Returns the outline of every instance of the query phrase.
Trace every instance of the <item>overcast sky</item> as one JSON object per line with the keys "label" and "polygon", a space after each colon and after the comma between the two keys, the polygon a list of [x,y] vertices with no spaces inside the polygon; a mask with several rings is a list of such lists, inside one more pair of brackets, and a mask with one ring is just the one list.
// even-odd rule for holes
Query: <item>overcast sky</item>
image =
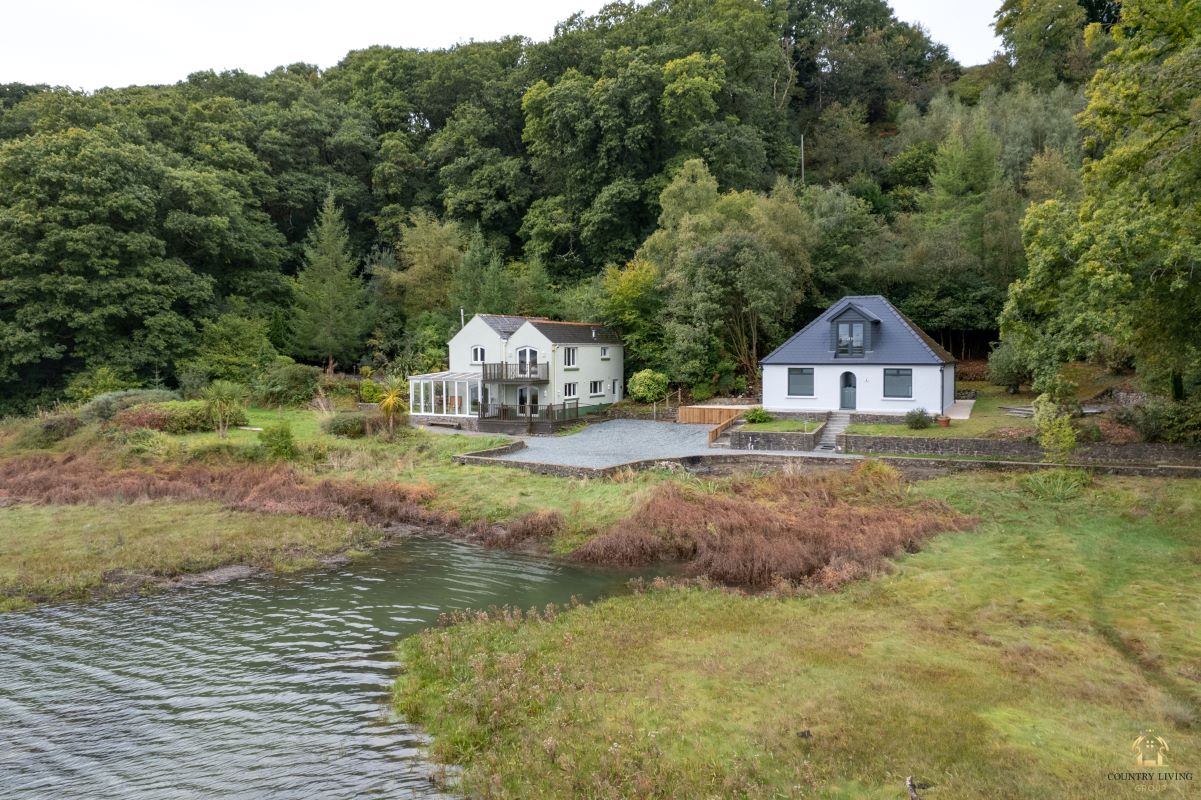
{"label": "overcast sky", "polygon": [[[280,65],[303,62],[332,67],[350,50],[377,44],[434,49],[472,40],[487,40],[514,33],[540,40],[551,36],[555,23],[577,11],[593,12],[604,4],[596,0],[389,0],[205,0],[20,0],[5,7],[0,32],[0,81],[61,85],[90,90],[106,86],[173,83],[200,69],[240,69],[258,75]],[[899,19],[922,23],[965,66],[987,61],[998,46],[992,32],[992,16],[1000,0],[891,0]]]}

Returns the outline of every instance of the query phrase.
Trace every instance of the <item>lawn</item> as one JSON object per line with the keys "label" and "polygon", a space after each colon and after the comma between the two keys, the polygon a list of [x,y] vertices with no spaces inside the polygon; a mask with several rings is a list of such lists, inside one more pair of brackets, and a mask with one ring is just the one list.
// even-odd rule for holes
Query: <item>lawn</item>
{"label": "lawn", "polygon": [[900,561],[893,574],[835,592],[788,598],[742,595],[704,588],[660,589],[521,623],[511,615],[429,632],[401,643],[397,705],[433,733],[436,756],[465,766],[462,789],[477,797],[750,797],[902,798],[908,774],[929,785],[922,798],[1080,798],[1141,796],[1146,786],[1108,780],[1107,773],[1134,770],[1131,743],[1145,729],[1155,729],[1171,746],[1170,768],[1193,772],[1193,782],[1155,783],[1161,797],[1197,796],[1201,773],[1201,596],[1201,482],[1105,478],[1072,500],[1039,499],[1018,476],[988,474],[945,478],[912,485],[915,496],[941,499],[981,520],[975,532],[945,535]]}
{"label": "lawn", "polygon": [[952,420],[949,427],[944,428],[933,423],[929,428],[913,430],[902,424],[878,423],[852,423],[846,433],[885,436],[951,437],[962,438],[986,437],[1006,428],[1019,436],[1024,434],[1035,435],[1033,419],[1009,416],[1000,406],[1030,406],[1036,395],[1027,392],[1011,395],[1003,388],[984,382],[958,382],[959,389],[976,389],[977,395],[969,420]]}
{"label": "lawn", "polygon": [[778,419],[763,423],[745,423],[738,430],[749,432],[799,432],[808,433],[816,429],[818,423],[812,421],[800,420]]}
{"label": "lawn", "polygon": [[291,570],[316,566],[322,556],[370,547],[382,538],[381,532],[347,521],[230,511],[212,503],[153,503],[78,505],[18,505],[0,508],[0,611],[26,607],[34,602],[80,599],[129,588],[130,577],[137,581],[200,572],[231,564],[243,564],[262,569]]}

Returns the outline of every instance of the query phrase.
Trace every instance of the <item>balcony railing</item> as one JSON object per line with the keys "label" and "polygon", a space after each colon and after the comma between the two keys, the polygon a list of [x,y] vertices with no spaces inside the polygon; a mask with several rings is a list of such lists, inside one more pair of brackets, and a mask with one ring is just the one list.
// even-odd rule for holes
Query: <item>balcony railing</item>
{"label": "balcony railing", "polygon": [[490,403],[482,405],[479,410],[479,418],[485,420],[516,421],[545,421],[556,422],[580,418],[578,399],[558,404],[506,404]]}
{"label": "balcony railing", "polygon": [[490,382],[521,382],[530,383],[547,382],[549,378],[549,366],[547,362],[527,363],[523,362],[515,363],[500,362],[502,363],[486,363],[482,365],[482,379],[485,383]]}

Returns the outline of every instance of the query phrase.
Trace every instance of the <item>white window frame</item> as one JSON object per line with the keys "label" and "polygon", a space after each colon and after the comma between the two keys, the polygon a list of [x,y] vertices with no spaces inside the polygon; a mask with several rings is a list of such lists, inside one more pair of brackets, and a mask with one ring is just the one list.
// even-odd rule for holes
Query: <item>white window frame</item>
{"label": "white window frame", "polygon": [[576,367],[577,363],[577,347],[563,347],[563,366],[566,368]]}
{"label": "white window frame", "polygon": [[601,346],[600,351],[600,358],[603,360],[608,360],[610,356],[609,355],[609,350],[608,346]]}
{"label": "white window frame", "polygon": [[578,398],[578,382],[568,382],[563,384],[563,395],[564,399],[574,399]]}
{"label": "white window frame", "polygon": [[[471,363],[476,364],[481,364],[485,362],[486,352],[485,347],[480,345],[473,345],[471,348]],[[477,351],[479,356],[477,359]]]}
{"label": "white window frame", "polygon": [[[605,396],[604,385],[604,380],[591,380],[589,388],[590,397],[601,397]],[[600,391],[596,391],[598,387]]]}

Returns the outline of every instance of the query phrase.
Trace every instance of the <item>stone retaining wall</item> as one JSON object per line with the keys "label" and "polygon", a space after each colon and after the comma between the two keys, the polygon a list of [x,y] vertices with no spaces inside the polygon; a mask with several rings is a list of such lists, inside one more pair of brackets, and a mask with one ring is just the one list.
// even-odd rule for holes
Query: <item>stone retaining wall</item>
{"label": "stone retaining wall", "polygon": [[429,415],[409,415],[408,420],[411,425],[421,425],[428,426],[435,423],[441,426],[448,422],[454,423],[458,425],[461,430],[478,431],[478,419],[474,416],[452,417]]}
{"label": "stone retaining wall", "polygon": [[675,422],[677,418],[678,406],[674,406],[669,409],[659,407],[655,415],[650,408],[644,409],[640,407],[632,408],[619,405],[609,407],[597,415],[609,419],[654,420],[668,422]]}
{"label": "stone retaining wall", "polygon": [[[1026,440],[901,436],[883,436],[856,434],[839,434],[838,445],[845,452],[911,455],[931,455],[985,457],[1039,461],[1043,458],[1043,452],[1036,442]],[[1166,464],[1186,466],[1201,466],[1201,448],[1187,446],[1151,443],[1111,444],[1081,444],[1071,454],[1069,461],[1087,464]]]}
{"label": "stone retaining wall", "polygon": [[812,432],[745,431],[737,428],[730,431],[730,448],[740,450],[773,450],[796,451],[811,451],[816,448],[826,424],[822,423]]}
{"label": "stone retaining wall", "polygon": [[849,418],[851,424],[861,423],[866,424],[905,424],[905,414],[883,414],[861,413],[851,413]]}

